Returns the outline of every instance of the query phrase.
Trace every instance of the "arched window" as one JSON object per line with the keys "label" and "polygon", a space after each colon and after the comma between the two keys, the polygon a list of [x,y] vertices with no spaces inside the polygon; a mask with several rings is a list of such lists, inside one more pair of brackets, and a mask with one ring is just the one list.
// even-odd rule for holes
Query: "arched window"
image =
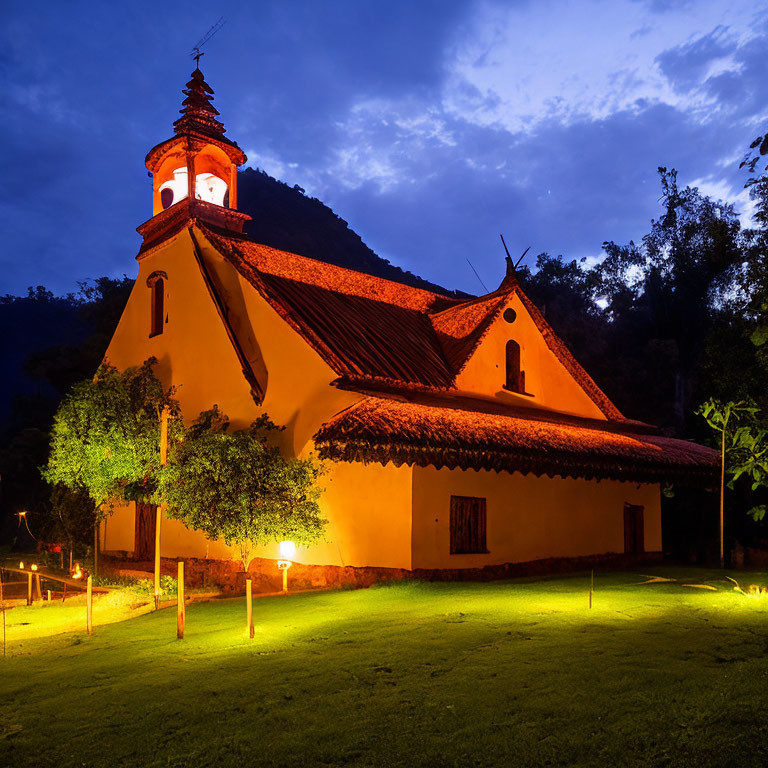
{"label": "arched window", "polygon": [[506,382],[504,386],[506,390],[522,393],[525,391],[525,373],[521,369],[521,352],[519,344],[513,340],[509,340],[506,345]]}
{"label": "arched window", "polygon": [[163,333],[165,320],[165,308],[164,304],[165,292],[165,283],[167,279],[167,275],[163,272],[155,272],[147,279],[147,284],[151,292],[150,323],[150,338]]}

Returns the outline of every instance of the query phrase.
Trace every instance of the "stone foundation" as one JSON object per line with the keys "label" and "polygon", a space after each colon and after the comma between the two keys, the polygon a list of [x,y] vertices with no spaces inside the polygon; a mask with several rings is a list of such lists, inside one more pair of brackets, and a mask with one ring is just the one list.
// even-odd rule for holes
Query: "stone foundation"
{"label": "stone foundation", "polygon": [[[365,588],[377,583],[409,579],[431,581],[488,581],[527,576],[538,576],[588,570],[615,570],[662,562],[662,553],[645,553],[638,555],[610,554],[570,558],[554,558],[465,569],[417,569],[413,570],[369,567],[307,565],[294,563],[289,571],[289,589],[297,591],[343,588]],[[187,588],[206,588],[217,589],[224,593],[239,593],[245,590],[245,576],[238,561],[189,558],[185,560],[185,579]],[[249,572],[255,593],[279,592],[282,587],[282,577],[275,560],[256,558],[250,563]],[[152,561],[134,561],[119,553],[103,553],[101,561],[104,567],[118,574],[151,578],[154,566]],[[176,577],[178,559],[161,558],[161,574]]]}

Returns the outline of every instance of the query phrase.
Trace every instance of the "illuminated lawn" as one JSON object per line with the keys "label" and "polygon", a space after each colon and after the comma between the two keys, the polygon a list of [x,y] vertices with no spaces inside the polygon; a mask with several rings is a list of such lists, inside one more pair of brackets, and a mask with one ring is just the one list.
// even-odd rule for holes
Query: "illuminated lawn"
{"label": "illuminated lawn", "polygon": [[[735,594],[717,572],[656,570],[657,574],[680,576],[699,583],[709,576],[720,591],[712,592],[671,584],[636,585],[638,574],[597,576],[594,610],[587,611],[588,576],[481,584],[405,584],[368,589],[255,600],[256,639],[247,639],[242,598],[193,604],[188,608],[186,640],[176,641],[174,609],[96,628],[93,638],[80,633],[19,641],[9,625],[10,657],[0,661],[0,766],[53,766],[404,766],[768,766],[768,597],[758,601]],[[767,575],[740,576],[740,581],[767,584]],[[10,625],[18,620],[15,608],[7,617]]]}

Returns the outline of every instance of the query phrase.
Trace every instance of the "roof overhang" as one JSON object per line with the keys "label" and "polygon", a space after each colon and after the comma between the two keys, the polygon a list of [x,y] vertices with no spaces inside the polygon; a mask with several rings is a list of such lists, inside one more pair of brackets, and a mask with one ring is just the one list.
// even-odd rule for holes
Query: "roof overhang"
{"label": "roof overhang", "polygon": [[487,408],[479,404],[423,398],[409,401],[380,397],[366,397],[322,426],[314,438],[320,457],[335,460],[403,464],[554,476],[653,483],[671,482],[708,487],[715,484],[719,467],[719,454],[712,449],[690,442],[642,432],[614,422],[584,419],[545,411]]}

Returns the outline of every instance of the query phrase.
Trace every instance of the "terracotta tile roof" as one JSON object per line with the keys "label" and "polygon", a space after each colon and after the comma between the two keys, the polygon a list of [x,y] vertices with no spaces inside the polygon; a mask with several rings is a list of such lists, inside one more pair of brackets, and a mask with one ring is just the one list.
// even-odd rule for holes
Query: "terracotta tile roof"
{"label": "terracotta tile roof", "polygon": [[436,331],[444,352],[455,374],[459,374],[509,297],[506,291],[502,293],[496,292],[478,299],[461,302],[429,316]]}
{"label": "terracotta tile roof", "polygon": [[441,352],[428,318],[424,313],[415,310],[264,273],[261,277],[264,294],[285,320],[301,332],[338,374],[360,375],[401,382],[413,382],[435,387],[450,387],[452,380],[451,372]]}
{"label": "terracotta tile roof", "polygon": [[496,292],[474,299],[460,300],[275,249],[197,222],[203,233],[274,306],[281,315],[305,338],[339,375],[367,376],[374,379],[448,389],[454,387],[455,380],[509,298],[516,293],[530,314],[550,349],[608,419],[625,421],[624,417],[573,357],[514,279],[508,277]]}
{"label": "terracotta tile roof", "polygon": [[459,301],[433,292],[384,279],[255,243],[245,237],[226,236],[207,226],[198,224],[206,236],[217,249],[231,253],[239,262],[260,273],[278,276],[345,294],[387,303],[423,312],[429,311],[433,307]]}
{"label": "terracotta tile roof", "polygon": [[407,401],[381,397],[368,397],[338,414],[316,432],[315,442],[321,457],[335,460],[406,464],[441,467],[489,470],[643,482],[707,482],[716,480],[720,455],[714,450],[689,442],[641,432],[596,420],[580,419],[532,409],[503,409],[496,405],[424,398]]}

